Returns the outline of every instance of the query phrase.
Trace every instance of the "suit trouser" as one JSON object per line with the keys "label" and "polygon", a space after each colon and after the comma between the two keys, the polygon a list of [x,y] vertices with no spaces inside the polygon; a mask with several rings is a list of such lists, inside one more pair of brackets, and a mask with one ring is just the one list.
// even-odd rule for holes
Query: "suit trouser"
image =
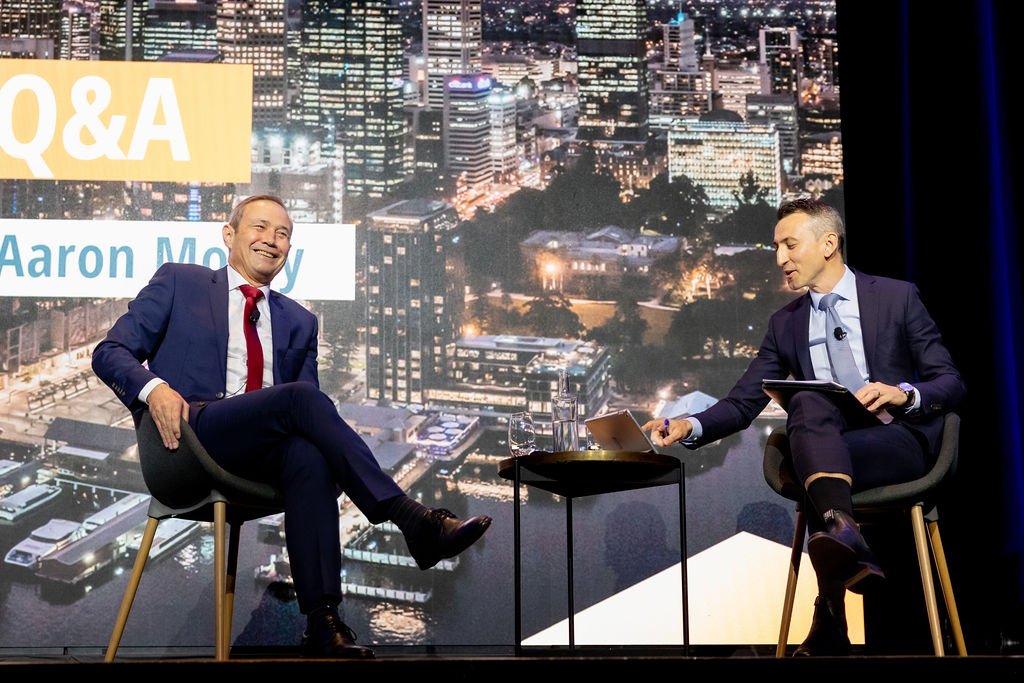
{"label": "suit trouser", "polygon": [[[926,473],[929,461],[923,438],[906,425],[896,420],[889,424],[855,429],[850,429],[841,412],[831,400],[820,392],[798,392],[791,398],[788,408],[787,431],[794,469],[802,483],[811,475],[819,472],[845,474],[851,478],[853,491],[909,481],[921,477]],[[811,532],[822,529],[819,515],[809,514],[807,519]]]}
{"label": "suit trouser", "polygon": [[285,531],[293,578],[301,611],[306,612],[324,596],[340,597],[340,575],[341,566],[337,496],[343,490],[372,523],[384,521],[382,502],[404,493],[382,469],[363,440],[343,421],[330,399],[311,383],[297,382],[273,386],[207,404],[191,416],[191,425],[210,455],[229,472],[279,486],[285,499]]}

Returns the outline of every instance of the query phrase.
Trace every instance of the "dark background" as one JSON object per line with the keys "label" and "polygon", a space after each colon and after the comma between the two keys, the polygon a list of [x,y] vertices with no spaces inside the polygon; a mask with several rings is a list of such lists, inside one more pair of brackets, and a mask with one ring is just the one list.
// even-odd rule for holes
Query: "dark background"
{"label": "dark background", "polygon": [[1020,129],[1008,115],[1008,97],[1019,87],[1013,76],[1017,55],[1010,52],[1016,30],[1009,2],[972,2],[950,5],[908,0],[881,4],[839,0],[837,16],[842,62],[844,160],[847,222],[850,227],[849,263],[865,272],[916,281],[967,383],[958,475],[952,498],[943,508],[943,535],[970,652],[1020,652],[1024,574],[1022,563],[1021,400],[1024,386],[1020,257],[1014,179],[1020,176]]}

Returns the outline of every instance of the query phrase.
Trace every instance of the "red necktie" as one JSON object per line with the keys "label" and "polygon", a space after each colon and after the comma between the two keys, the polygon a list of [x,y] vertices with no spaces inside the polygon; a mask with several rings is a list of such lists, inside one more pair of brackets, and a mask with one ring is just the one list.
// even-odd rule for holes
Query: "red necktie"
{"label": "red necktie", "polygon": [[245,284],[239,286],[245,298],[243,321],[247,352],[247,371],[246,392],[261,389],[263,381],[263,349],[256,328],[256,323],[259,318],[257,303],[263,296],[263,291],[253,286]]}

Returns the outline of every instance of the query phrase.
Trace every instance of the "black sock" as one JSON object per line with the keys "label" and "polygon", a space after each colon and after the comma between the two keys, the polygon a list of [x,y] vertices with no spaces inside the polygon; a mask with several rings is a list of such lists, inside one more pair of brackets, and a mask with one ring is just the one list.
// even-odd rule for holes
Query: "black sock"
{"label": "black sock", "polygon": [[383,502],[385,509],[385,517],[396,525],[407,538],[416,535],[422,522],[426,519],[429,509],[425,507],[415,500],[405,495],[400,495]]}
{"label": "black sock", "polygon": [[807,486],[807,494],[819,516],[823,518],[826,512],[836,509],[846,513],[852,518],[853,510],[850,484],[844,480],[836,477],[823,476],[816,479]]}

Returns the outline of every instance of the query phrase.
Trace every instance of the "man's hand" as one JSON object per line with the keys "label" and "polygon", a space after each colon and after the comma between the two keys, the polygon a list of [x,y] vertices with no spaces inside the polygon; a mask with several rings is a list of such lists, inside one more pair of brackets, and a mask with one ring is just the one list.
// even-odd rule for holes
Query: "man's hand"
{"label": "man's hand", "polygon": [[180,424],[182,420],[188,420],[189,412],[189,404],[165,382],[155,387],[148,396],[148,406],[165,447],[170,450],[177,449],[181,435]]}
{"label": "man's hand", "polygon": [[906,393],[897,387],[877,382],[873,382],[864,386],[855,393],[855,397],[870,411],[874,412],[887,407],[904,407],[907,401]]}
{"label": "man's hand", "polygon": [[690,422],[685,420],[669,420],[667,429],[665,425],[666,420],[663,418],[652,420],[644,424],[641,428],[644,432],[650,430],[650,438],[652,443],[656,446],[667,446],[685,439],[689,436],[692,430],[692,426]]}

